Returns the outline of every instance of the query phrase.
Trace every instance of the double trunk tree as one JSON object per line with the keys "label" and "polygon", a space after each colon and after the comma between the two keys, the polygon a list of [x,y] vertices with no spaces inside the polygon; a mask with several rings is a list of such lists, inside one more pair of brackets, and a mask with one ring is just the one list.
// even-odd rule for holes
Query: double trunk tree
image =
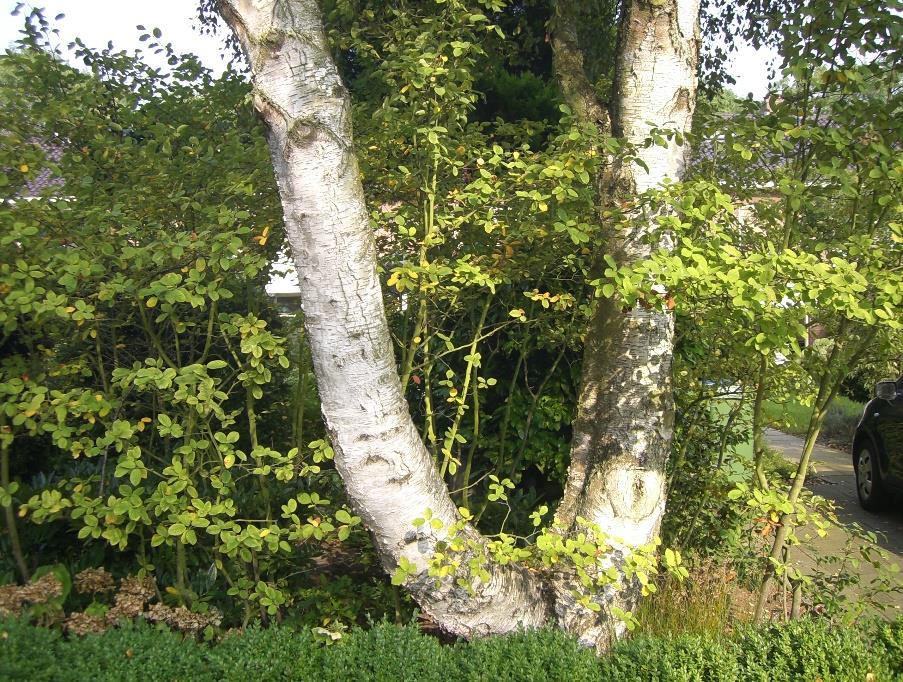
{"label": "double trunk tree", "polygon": [[[555,622],[591,646],[604,647],[623,627],[619,621],[576,602],[567,571],[545,574],[511,563],[486,565],[490,577],[465,589],[451,581],[436,582],[424,570],[436,546],[461,518],[413,422],[401,389],[376,267],[376,252],[353,145],[349,96],[330,53],[316,0],[221,0],[219,10],[238,38],[253,71],[255,105],[265,122],[284,213],[286,233],[299,274],[305,320],[324,418],[335,452],[335,462],[353,506],[370,532],[384,567],[415,566],[406,586],[423,609],[447,631],[466,638]],[[602,299],[587,332],[581,391],[575,423],[571,465],[558,518],[564,534],[577,527],[579,517],[597,525],[607,534],[635,547],[649,542],[658,532],[666,500],[664,472],[672,430],[670,382],[673,322],[671,314],[642,306],[623,311],[615,300]],[[610,164],[599,179],[601,202],[623,202],[669,178],[680,178],[685,151],[677,144],[643,146],[652,127],[688,132],[695,99],[699,0],[631,0],[621,10],[615,87],[610,108],[598,100],[584,74],[573,8],[561,1],[553,22],[555,65],[563,93],[576,114],[637,146],[638,163]],[[651,248],[646,239],[652,226],[633,219],[634,229],[613,231],[599,249],[625,264],[646,256]],[[429,509],[437,527],[411,523]],[[472,542],[482,542],[477,530],[468,524],[461,533]],[[616,598],[629,608],[633,591]]]}

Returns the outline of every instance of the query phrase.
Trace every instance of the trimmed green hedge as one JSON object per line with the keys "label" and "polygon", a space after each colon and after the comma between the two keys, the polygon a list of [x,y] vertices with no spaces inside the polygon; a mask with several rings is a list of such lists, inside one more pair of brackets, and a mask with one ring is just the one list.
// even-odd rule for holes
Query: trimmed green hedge
{"label": "trimmed green hedge", "polygon": [[598,658],[558,630],[544,630],[445,646],[414,628],[383,625],[350,633],[338,645],[322,646],[308,634],[277,627],[265,630],[254,628],[209,646],[169,631],[141,624],[82,638],[66,639],[56,631],[29,626],[18,621],[0,621],[0,680],[100,681],[205,680],[311,680],[316,682],[417,680],[442,682],[494,680],[541,681],[551,680],[650,681],[821,680],[825,681],[903,680],[903,618],[893,623],[878,622],[856,628],[838,627],[824,620],[804,620],[788,625],[746,629],[731,638],[715,640],[696,635],[668,638],[639,637],[618,644],[609,656]]}

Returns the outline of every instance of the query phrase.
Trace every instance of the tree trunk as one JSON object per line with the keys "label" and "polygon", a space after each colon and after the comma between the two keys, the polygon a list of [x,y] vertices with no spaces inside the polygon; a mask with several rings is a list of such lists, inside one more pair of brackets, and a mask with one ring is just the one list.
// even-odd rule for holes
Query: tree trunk
{"label": "tree trunk", "polygon": [[[586,336],[582,377],[568,479],[558,517],[568,527],[580,516],[600,526],[606,533],[633,547],[647,543],[657,535],[666,505],[665,470],[673,428],[673,404],[671,392],[671,365],[673,345],[673,316],[657,302],[623,311],[616,298],[600,300]],[[695,100],[699,37],[699,0],[635,0],[626,6],[619,27],[618,63],[610,117],[612,135],[641,146],[653,126],[685,133],[690,131]],[[665,146],[639,147],[637,155],[645,165],[607,167],[602,186],[603,202],[624,202],[668,179],[680,180],[685,166],[685,149],[674,141]],[[636,215],[629,229],[608,235],[606,250],[621,265],[647,258],[653,248],[646,240],[653,225],[642,222]],[[561,67],[575,64],[559,55],[573,48],[567,40],[553,42],[560,81],[569,101],[586,101],[586,92],[567,87],[581,80],[560,74]],[[567,2],[561,2],[558,16],[564,36],[568,34]],[[619,598],[621,607],[630,610],[636,594],[627,593]],[[604,118],[584,104],[580,107],[604,123]]]}
{"label": "tree trunk", "polygon": [[[412,422],[399,383],[376,270],[375,250],[352,142],[349,99],[328,49],[316,0],[220,0],[219,11],[237,35],[254,73],[255,105],[265,121],[290,244],[300,278],[304,316],[325,421],[351,504],[369,529],[384,567],[391,572],[405,559],[422,571],[407,587],[426,612],[451,633],[468,637],[540,626],[554,619],[589,645],[601,645],[609,640],[604,619],[575,604],[565,578],[556,583],[516,566],[489,566],[490,581],[473,584],[475,593],[449,585],[436,586],[423,569],[445,531],[426,524],[415,530],[411,522],[428,509],[447,529],[459,516]],[[672,317],[640,308],[624,314],[609,304],[601,306],[588,339],[574,459],[562,514],[581,514],[629,542],[648,540],[657,530],[664,504],[663,469],[672,427],[669,382]],[[658,5],[635,1],[625,13],[619,103],[613,123],[631,142],[643,142],[647,132],[643,120],[688,129],[695,88],[697,0],[671,0]],[[624,184],[639,192],[681,172],[682,152],[675,147],[642,150],[649,174],[623,168]],[[618,257],[627,261],[646,255],[642,229],[616,239]],[[479,543],[479,534],[469,526],[463,532]]]}
{"label": "tree trunk", "polygon": [[[300,279],[304,317],[325,422],[333,444],[336,464],[353,507],[373,536],[375,547],[386,570],[392,572],[404,558],[422,570],[445,531],[425,525],[416,530],[411,522],[428,510],[447,528],[459,520],[458,513],[413,424],[400,387],[376,267],[375,248],[352,141],[349,99],[331,56],[315,0],[229,0],[220,3],[219,10],[238,37],[253,70],[255,105],[265,122],[283,208],[286,231]],[[549,606],[539,579],[524,569],[511,565],[491,567],[491,580],[476,587],[476,595],[454,586],[437,587],[424,572],[408,586],[424,610],[454,635],[470,636],[540,626],[550,618]],[[464,532],[477,539],[478,533],[469,527]]]}

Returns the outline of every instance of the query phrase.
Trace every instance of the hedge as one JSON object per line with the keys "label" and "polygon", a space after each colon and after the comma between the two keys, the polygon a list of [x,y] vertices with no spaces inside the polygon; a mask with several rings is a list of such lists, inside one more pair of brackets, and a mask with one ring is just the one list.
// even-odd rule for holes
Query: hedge
{"label": "hedge", "polygon": [[0,680],[143,680],[187,681],[204,680],[311,680],[316,682],[409,680],[446,682],[491,680],[544,681],[548,680],[655,681],[816,680],[828,681],[903,680],[903,617],[894,622],[873,622],[858,628],[839,627],[826,620],[803,620],[790,624],[743,629],[730,638],[714,639],[696,635],[671,638],[638,637],[619,643],[609,655],[598,658],[560,631],[549,629],[445,646],[414,628],[382,624],[349,633],[337,644],[325,646],[308,633],[281,627],[249,629],[241,634],[229,634],[216,644],[205,644],[161,628],[140,623],[81,638],[66,638],[57,631],[35,627],[16,620],[0,621]]}

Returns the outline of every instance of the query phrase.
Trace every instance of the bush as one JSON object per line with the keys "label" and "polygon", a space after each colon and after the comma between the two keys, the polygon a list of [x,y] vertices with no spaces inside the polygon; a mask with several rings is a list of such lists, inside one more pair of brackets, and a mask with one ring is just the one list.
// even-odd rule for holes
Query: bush
{"label": "bush", "polygon": [[224,682],[250,682],[256,680],[322,679],[318,672],[322,665],[322,650],[315,642],[307,629],[298,632],[286,627],[263,629],[255,625],[240,634],[229,634],[219,645],[210,647],[207,657],[215,677]]}
{"label": "bush", "polygon": [[702,680],[717,682],[722,680],[726,682],[740,679],[736,657],[730,644],[713,638],[685,635],[673,639],[643,636],[617,645],[611,655],[600,660],[601,679],[606,681],[637,680],[661,682],[683,682],[693,680]]}
{"label": "bush", "polygon": [[390,624],[380,624],[368,630],[356,630],[339,644],[323,650],[322,667],[316,677],[323,682],[343,682],[351,678],[361,682],[392,682],[405,680],[431,682],[438,682],[449,679],[452,654],[434,638],[424,635],[415,627],[400,628]]}
{"label": "bush", "polygon": [[214,680],[312,680],[330,682],[351,679],[376,682],[402,680],[440,680],[444,682],[490,680],[532,681],[565,679],[573,680],[681,682],[693,680],[720,681],[817,680],[832,681],[903,680],[903,618],[892,623],[878,622],[855,628],[837,626],[828,620],[803,620],[788,624],[743,629],[731,637],[685,635],[675,638],[643,636],[617,644],[609,655],[598,658],[560,631],[549,629],[444,646],[415,628],[380,624],[369,630],[355,630],[330,647],[319,643],[307,632],[297,633],[286,627],[252,628],[208,645],[158,627],[140,624],[81,638],[64,639],[60,633],[14,620],[0,621],[0,679],[19,680]]}
{"label": "bush", "polygon": [[557,679],[566,679],[578,682],[598,679],[598,660],[593,653],[559,630],[548,629],[479,640],[456,647],[456,666],[454,678],[446,675],[446,679],[473,680],[514,680],[542,682]]}
{"label": "bush", "polygon": [[57,665],[51,680],[78,682],[82,680],[152,681],[189,680],[211,679],[209,667],[202,654],[204,650],[192,640],[170,630],[143,625],[131,625],[118,629],[112,629],[99,635],[87,636],[79,640],[71,640],[60,647]]}
{"label": "bush", "polygon": [[37,681],[53,679],[48,674],[54,667],[58,659],[54,652],[63,644],[59,631],[34,627],[18,620],[0,621],[0,680],[32,680]]}
{"label": "bush", "polygon": [[[786,625],[775,625],[745,630],[735,639],[738,654],[739,678],[746,680],[785,680],[814,679],[860,682],[871,672],[877,680],[893,679],[890,669],[894,652],[879,645],[874,639],[875,626],[866,628],[861,632],[855,628],[832,626],[829,622],[805,619]],[[891,628],[898,640],[903,634],[903,621],[899,621]]]}
{"label": "bush", "polygon": [[897,679],[903,679],[903,621],[899,619],[894,623],[878,623],[873,630],[871,638],[877,649],[887,652],[886,660],[890,671]]}

